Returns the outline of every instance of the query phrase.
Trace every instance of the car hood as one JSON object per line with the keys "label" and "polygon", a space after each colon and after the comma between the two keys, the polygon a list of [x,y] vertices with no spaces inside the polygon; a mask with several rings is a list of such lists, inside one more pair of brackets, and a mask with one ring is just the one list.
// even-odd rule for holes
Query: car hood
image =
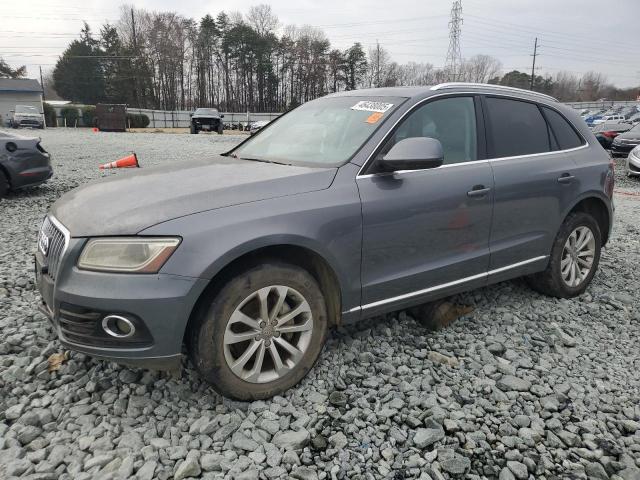
{"label": "car hood", "polygon": [[627,140],[640,141],[640,132],[635,132],[637,131],[631,132],[627,131],[627,132],[622,133],[616,137],[616,139],[623,140]]}
{"label": "car hood", "polygon": [[191,118],[206,118],[221,119],[220,114],[193,114]]}
{"label": "car hood", "polygon": [[225,156],[181,163],[174,166],[129,169],[116,177],[95,181],[64,194],[53,206],[51,212],[70,232],[71,236],[80,237],[115,235],[133,235],[153,225],[183,216],[224,207],[324,189],[330,186],[335,176],[336,168],[327,169],[292,166],[230,159]]}

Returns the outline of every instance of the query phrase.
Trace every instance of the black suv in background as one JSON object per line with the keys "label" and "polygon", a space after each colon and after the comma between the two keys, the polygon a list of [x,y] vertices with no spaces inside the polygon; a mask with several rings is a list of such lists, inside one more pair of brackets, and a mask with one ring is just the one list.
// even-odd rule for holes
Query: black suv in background
{"label": "black suv in background", "polygon": [[225,116],[216,109],[212,108],[199,108],[191,115],[190,128],[190,134],[197,134],[201,131],[214,131],[219,134],[223,134],[224,125],[222,120]]}

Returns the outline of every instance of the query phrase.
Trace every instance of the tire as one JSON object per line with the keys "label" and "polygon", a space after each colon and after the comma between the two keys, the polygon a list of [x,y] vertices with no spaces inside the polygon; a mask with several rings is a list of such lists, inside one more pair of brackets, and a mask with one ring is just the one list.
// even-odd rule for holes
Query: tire
{"label": "tire", "polygon": [[224,134],[223,133],[223,128],[224,128],[222,124],[219,124],[217,129],[217,133],[220,135]]}
{"label": "tire", "polygon": [[[580,212],[569,214],[560,228],[553,245],[548,266],[544,271],[527,277],[528,284],[535,290],[543,294],[560,298],[571,298],[582,294],[591,282],[597,270],[600,258],[602,241],[601,232],[598,224],[594,218],[586,213]],[[575,281],[570,285],[561,272],[563,258],[572,257],[571,253],[565,250],[569,237],[580,229],[583,233],[585,228],[589,230],[593,238],[593,244],[584,246],[590,251],[594,251],[592,255],[577,255],[584,260],[592,259],[588,272],[583,269],[580,270],[580,276],[575,275]],[[579,242],[581,238],[579,232],[575,241]],[[578,248],[578,254],[585,251]],[[576,265],[584,265],[577,262]]]}
{"label": "tire", "polygon": [[196,126],[192,124],[190,126],[190,134],[198,134],[198,130]]}
{"label": "tire", "polygon": [[[188,334],[188,350],[192,362],[201,375],[223,396],[245,401],[264,399],[280,394],[298,383],[311,369],[317,360],[325,342],[327,331],[327,317],[326,302],[316,281],[307,271],[295,266],[278,262],[268,262],[252,268],[234,277],[205,300],[205,308]],[[275,319],[300,308],[301,312],[281,326],[277,327],[268,321],[261,320],[264,316],[260,315],[261,295],[266,299],[269,320],[275,323]],[[297,359],[283,348],[283,341],[295,346],[300,355]],[[275,349],[281,365],[288,364],[278,375],[273,349]],[[247,360],[235,373],[230,366],[243,358]],[[278,313],[274,311],[283,291],[286,295]],[[282,333],[277,330],[294,327],[306,330]],[[255,367],[262,351],[263,361],[259,370]],[[244,340],[232,343],[233,335],[240,335]]]}
{"label": "tire", "polygon": [[6,175],[3,170],[0,169],[0,199],[4,198],[9,191],[10,190],[10,186],[9,181]]}

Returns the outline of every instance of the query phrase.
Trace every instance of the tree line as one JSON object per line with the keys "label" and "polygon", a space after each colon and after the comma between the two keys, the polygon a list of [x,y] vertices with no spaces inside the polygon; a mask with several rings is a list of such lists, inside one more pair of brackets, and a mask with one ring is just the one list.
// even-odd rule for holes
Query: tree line
{"label": "tree line", "polygon": [[528,73],[513,71],[503,74],[501,61],[486,55],[477,55],[464,61],[457,72],[450,72],[427,63],[396,63],[381,44],[367,50],[358,42],[343,50],[333,47],[323,31],[309,26],[282,26],[268,5],[253,6],[245,15],[238,12],[206,15],[198,21],[170,12],[155,12],[123,5],[118,22],[104,24],[95,35],[86,23],[78,38],[70,43],[57,62],[50,81],[60,97],[80,103],[125,103],[133,107],[173,110],[191,110],[198,107],[216,107],[224,111],[283,111],[328,93],[359,88],[407,85],[428,85],[450,80],[499,84],[524,88],[529,88],[556,96],[561,100],[634,99],[638,89],[619,90],[608,83],[602,74],[590,72],[580,77],[567,73],[560,73],[554,77],[536,75],[532,83]]}

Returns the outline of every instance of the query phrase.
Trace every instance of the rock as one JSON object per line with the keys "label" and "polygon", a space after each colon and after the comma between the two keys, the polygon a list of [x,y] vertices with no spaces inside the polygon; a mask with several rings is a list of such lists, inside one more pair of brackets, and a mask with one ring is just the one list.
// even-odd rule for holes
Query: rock
{"label": "rock", "polygon": [[224,456],[220,454],[214,453],[205,453],[200,459],[200,464],[202,469],[206,472],[215,471],[221,471],[221,464],[224,460]]}
{"label": "rock", "polygon": [[608,480],[609,476],[602,465],[596,462],[590,462],[585,465],[585,472],[589,479],[595,479]]}
{"label": "rock", "polygon": [[529,475],[527,467],[522,463],[515,461],[507,461],[507,466],[511,472],[512,472],[516,479],[521,480],[527,480]]}
{"label": "rock", "polygon": [[197,458],[187,457],[174,471],[174,480],[182,480],[189,477],[195,477],[199,476],[201,472],[201,468]]}
{"label": "rock", "polygon": [[421,428],[417,430],[413,438],[414,445],[418,448],[423,449],[441,440],[445,437],[445,431],[440,427],[436,428]]}
{"label": "rock", "polygon": [[449,357],[438,352],[430,351],[428,354],[427,358],[434,363],[437,363],[454,367],[459,367],[459,360],[454,357]]}
{"label": "rock", "polygon": [[528,391],[531,387],[531,383],[527,380],[523,379],[510,375],[504,375],[496,384],[499,389],[505,391],[514,391],[523,392]]}
{"label": "rock", "polygon": [[342,407],[346,406],[347,402],[347,397],[343,392],[339,391],[333,391],[329,396],[329,403],[337,407]]}
{"label": "rock", "polygon": [[304,448],[309,443],[310,435],[308,431],[303,429],[299,431],[291,431],[279,432],[273,437],[272,442],[275,445],[286,450],[295,450]]}
{"label": "rock", "polygon": [[443,470],[451,474],[456,475],[461,475],[467,472],[471,465],[470,459],[459,455],[454,455],[453,457],[444,459],[439,462]]}
{"label": "rock", "polygon": [[348,442],[347,438],[344,434],[344,433],[340,431],[329,437],[329,442],[333,447],[337,449],[341,449],[347,446]]}
{"label": "rock", "polygon": [[297,480],[318,480],[318,475],[316,471],[304,466],[302,466],[293,470],[290,475],[290,478]]}
{"label": "rock", "polygon": [[157,461],[148,461],[142,465],[136,473],[136,480],[152,480],[154,477],[154,473],[157,467]]}

